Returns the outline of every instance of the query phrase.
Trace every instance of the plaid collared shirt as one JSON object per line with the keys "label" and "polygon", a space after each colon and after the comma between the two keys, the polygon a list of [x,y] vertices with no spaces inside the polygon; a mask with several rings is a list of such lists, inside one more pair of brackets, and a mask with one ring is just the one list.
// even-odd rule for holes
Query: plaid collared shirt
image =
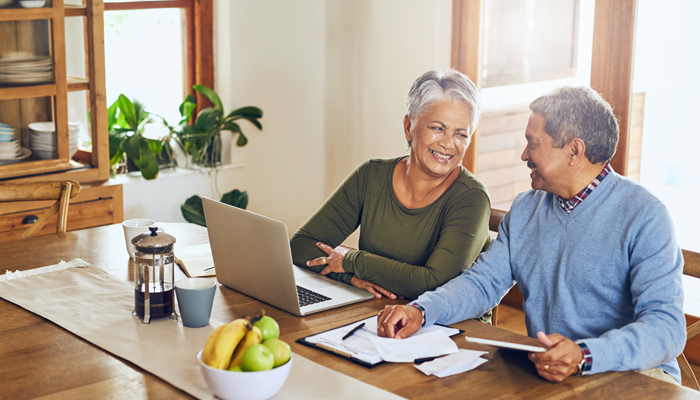
{"label": "plaid collared shirt", "polygon": [[600,183],[612,170],[612,168],[609,163],[608,163],[597,177],[586,187],[572,198],[569,200],[565,199],[556,194],[556,199],[563,210],[569,213],[589,195]]}

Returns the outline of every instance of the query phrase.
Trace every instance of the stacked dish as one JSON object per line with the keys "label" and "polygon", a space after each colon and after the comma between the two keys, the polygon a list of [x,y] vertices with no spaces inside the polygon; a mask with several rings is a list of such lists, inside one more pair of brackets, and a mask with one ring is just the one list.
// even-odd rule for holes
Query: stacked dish
{"label": "stacked dish", "polygon": [[[58,157],[57,151],[55,125],[53,122],[36,122],[28,125],[29,129],[29,135],[28,144],[30,149],[38,158],[45,159],[53,159]],[[80,123],[69,122],[69,156],[71,157],[78,149],[80,133]]]}
{"label": "stacked dish", "polygon": [[0,123],[0,165],[15,163],[29,156],[31,152],[29,149],[21,147],[19,142],[19,138],[15,136],[15,133],[13,128],[7,125]]}
{"label": "stacked dish", "polygon": [[0,58],[0,85],[19,85],[49,83],[53,82],[53,58],[46,56],[41,56],[21,54],[15,54],[8,57]]}

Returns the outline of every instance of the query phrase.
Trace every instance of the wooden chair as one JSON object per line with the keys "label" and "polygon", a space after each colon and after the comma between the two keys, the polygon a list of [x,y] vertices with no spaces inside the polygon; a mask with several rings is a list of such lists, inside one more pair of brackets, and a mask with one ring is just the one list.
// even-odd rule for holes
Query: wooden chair
{"label": "wooden chair", "polygon": [[[499,224],[507,212],[502,210],[492,208],[489,221],[489,230],[492,232],[498,233]],[[497,327],[498,315],[498,305],[492,309],[492,324]]]}
{"label": "wooden chair", "polygon": [[75,181],[44,181],[40,182],[0,182],[0,202],[33,201],[37,201],[56,200],[56,202],[40,216],[36,222],[18,238],[23,239],[31,237],[43,227],[54,215],[58,214],[57,228],[55,232],[60,233],[66,232],[69,200],[77,195],[80,191],[80,184]]}
{"label": "wooden chair", "polygon": [[[682,250],[684,259],[684,266],[683,273],[696,278],[700,278],[700,254],[686,250]],[[684,354],[682,352],[677,358],[682,374],[686,379],[690,387],[696,390],[700,390],[700,387],[691,367]],[[687,341],[698,335],[700,332],[700,319],[687,327]]]}

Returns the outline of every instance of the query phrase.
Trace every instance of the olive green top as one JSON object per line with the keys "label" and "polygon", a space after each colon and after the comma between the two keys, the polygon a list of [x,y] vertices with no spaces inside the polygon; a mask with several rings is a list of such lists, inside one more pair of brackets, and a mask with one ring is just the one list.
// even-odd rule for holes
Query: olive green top
{"label": "olive green top", "polygon": [[427,291],[435,289],[468,268],[489,243],[488,228],[490,201],[485,185],[462,166],[457,180],[434,203],[418,209],[410,209],[401,204],[393,190],[392,180],[394,168],[401,159],[373,159],[362,164],[344,181],[326,201],[291,237],[291,248],[294,264],[321,272],[325,266],[306,267],[307,260],[326,256],[316,245],[317,241],[336,248],[360,225],[359,249],[350,250],[344,257],[343,268],[347,273],[328,275],[349,284],[354,273],[360,278],[374,283],[400,296],[412,299]]}

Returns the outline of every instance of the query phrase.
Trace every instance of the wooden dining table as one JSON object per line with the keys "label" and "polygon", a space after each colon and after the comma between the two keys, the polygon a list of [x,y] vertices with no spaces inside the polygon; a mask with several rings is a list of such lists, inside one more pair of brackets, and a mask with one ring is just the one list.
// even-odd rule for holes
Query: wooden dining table
{"label": "wooden dining table", "polygon": [[[699,392],[648,377],[635,372],[611,372],[582,377],[570,377],[561,383],[548,382],[539,376],[525,353],[499,350],[492,347],[467,343],[462,334],[453,338],[460,348],[488,351],[485,356],[489,361],[472,371],[443,378],[425,375],[410,364],[385,363],[369,369],[342,357],[296,343],[297,339],[311,335],[377,314],[386,305],[406,302],[405,300],[375,299],[302,317],[298,317],[218,284],[211,318],[221,321],[229,321],[239,317],[259,314],[262,309],[279,322],[282,339],[291,344],[293,352],[331,369],[409,399],[513,399],[563,399],[583,397],[590,398],[641,399],[699,399]],[[43,398],[47,399],[82,398],[139,399],[152,398],[192,398],[185,393],[137,366],[109,353],[49,321],[5,300],[0,300],[0,399]],[[24,240],[0,243],[0,272],[31,269],[79,258],[125,281],[133,278],[133,263],[127,255],[122,227],[116,224],[82,230],[36,237]],[[538,344],[537,340],[473,320],[468,320],[452,325],[465,331],[467,335],[526,344]],[[208,243],[207,228],[185,223],[167,223],[160,226],[169,234],[176,238],[175,255],[178,247]],[[175,280],[185,276],[178,269]]]}

